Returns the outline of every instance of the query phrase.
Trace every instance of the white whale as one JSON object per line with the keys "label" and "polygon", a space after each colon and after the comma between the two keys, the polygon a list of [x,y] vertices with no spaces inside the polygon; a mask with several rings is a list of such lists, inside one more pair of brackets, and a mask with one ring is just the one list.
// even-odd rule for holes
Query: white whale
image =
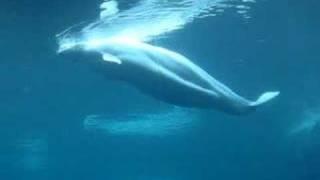
{"label": "white whale", "polygon": [[76,46],[72,49],[84,50],[90,52],[97,52],[102,54],[102,58],[98,60],[89,60],[97,65],[107,76],[128,82],[145,93],[165,102],[184,107],[217,109],[232,114],[245,114],[254,110],[259,106],[265,103],[279,95],[279,91],[271,92],[267,92],[263,94],[255,101],[250,101],[238,95],[229,88],[211,76],[205,71],[182,55],[164,48],[159,47],[148,44],[127,39],[117,38],[101,42],[90,41]]}

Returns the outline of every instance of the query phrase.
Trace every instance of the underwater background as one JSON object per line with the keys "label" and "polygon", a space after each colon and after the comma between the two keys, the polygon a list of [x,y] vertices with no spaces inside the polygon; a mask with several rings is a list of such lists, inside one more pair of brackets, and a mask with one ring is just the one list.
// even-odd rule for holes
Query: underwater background
{"label": "underwater background", "polygon": [[[212,110],[185,110],[157,101],[122,83],[109,81],[83,63],[81,55],[65,56],[56,54],[57,46],[55,35],[76,22],[95,18],[100,0],[56,0],[52,1],[36,0],[1,0],[0,11],[0,83],[0,180],[7,180],[74,180],[210,180],[217,179],[276,180],[280,179],[301,180],[320,180],[320,107],[319,36],[320,24],[318,23],[320,2],[315,0],[256,0],[248,13],[251,18],[244,18],[230,9],[216,16],[198,20],[171,34],[169,38],[159,39],[157,44],[184,54],[219,80],[251,100],[266,89],[281,90],[281,96],[249,116],[232,116]],[[110,120],[104,120],[97,113]]]}

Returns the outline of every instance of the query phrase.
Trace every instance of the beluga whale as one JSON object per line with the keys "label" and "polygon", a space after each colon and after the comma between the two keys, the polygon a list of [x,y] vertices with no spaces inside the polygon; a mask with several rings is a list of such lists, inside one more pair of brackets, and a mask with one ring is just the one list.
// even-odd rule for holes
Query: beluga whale
{"label": "beluga whale", "polygon": [[[213,109],[217,109],[232,114],[247,114],[254,111],[258,107],[275,98],[281,92],[275,91],[265,92],[257,98],[257,100],[252,101],[240,96],[228,87],[214,78],[203,69],[181,54],[165,48],[149,44],[153,40],[160,36],[176,30],[181,29],[187,24],[192,22],[196,19],[215,16],[219,9],[234,7],[233,1],[225,0],[211,1],[213,0],[186,0],[174,1],[152,0],[142,0],[128,7],[124,6],[120,9],[116,0],[104,0],[100,5],[100,17],[94,21],[82,27],[83,24],[71,27],[56,36],[59,42],[59,53],[70,51],[84,52],[86,54],[94,53],[99,55],[85,61],[96,68],[107,77],[123,81],[128,83],[140,90],[144,93],[162,101],[179,106],[192,108]],[[248,2],[243,2],[244,4],[240,7],[247,7]],[[245,13],[242,8],[241,14]]]}
{"label": "beluga whale", "polygon": [[111,38],[102,42],[94,41],[90,41],[83,43],[79,43],[70,49],[75,50],[99,53],[99,57],[88,60],[92,64],[98,65],[100,71],[110,78],[124,81],[130,84],[140,90],[144,93],[164,102],[183,107],[207,109],[215,109],[223,111],[227,113],[236,115],[247,114],[254,111],[258,107],[264,104],[279,95],[279,91],[264,92],[256,101],[251,101],[237,94],[227,86],[217,80],[208,73],[186,57],[176,52],[160,47],[127,38]]}

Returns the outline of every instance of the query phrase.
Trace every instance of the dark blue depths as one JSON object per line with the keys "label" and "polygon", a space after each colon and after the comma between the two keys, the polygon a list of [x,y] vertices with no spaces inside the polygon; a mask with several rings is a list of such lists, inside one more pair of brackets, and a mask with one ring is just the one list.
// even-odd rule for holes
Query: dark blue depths
{"label": "dark blue depths", "polygon": [[320,65],[318,52],[320,27],[317,22],[320,15],[317,9],[320,5],[316,0],[303,1],[293,0],[288,1],[270,0],[260,0],[250,10],[251,19],[245,20],[231,10],[216,17],[200,20],[156,43],[182,53],[189,57],[215,77],[247,97],[253,98],[266,89],[280,89],[281,97],[250,116],[236,117],[213,111],[202,111],[199,120],[187,131],[163,137],[134,135],[116,136],[97,134],[84,130],[82,121],[86,115],[94,113],[117,114],[125,114],[136,109],[147,111],[155,111],[168,106],[142,95],[134,89],[117,82],[110,82],[80,61],[84,58],[76,55],[58,56],[55,52],[57,47],[54,35],[71,24],[96,17],[98,0],[67,1],[63,0],[48,1],[38,0],[29,1],[25,0],[14,1],[2,0],[0,8],[0,83],[0,180],[35,180],[39,179],[80,180],[185,180],[242,179],[250,180],[305,179],[313,180],[320,179],[320,143],[320,126],[316,125],[307,133],[288,135],[292,126],[303,118],[306,111],[319,108],[320,100],[318,95],[320,91],[319,70]]}

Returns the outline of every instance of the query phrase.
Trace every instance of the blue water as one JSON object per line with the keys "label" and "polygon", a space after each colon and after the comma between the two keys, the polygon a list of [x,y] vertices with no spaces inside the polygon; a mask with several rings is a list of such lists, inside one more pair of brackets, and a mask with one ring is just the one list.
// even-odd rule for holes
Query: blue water
{"label": "blue water", "polygon": [[[118,82],[109,81],[85,64],[81,63],[81,55],[62,56],[56,54],[57,46],[55,35],[70,25],[85,20],[95,18],[99,0],[65,1],[24,0],[16,1],[2,0],[0,8],[0,83],[0,180],[7,180],[92,180],[232,180],[236,179],[257,180],[315,180],[320,179],[320,126],[319,69],[320,65],[318,51],[320,26],[318,22],[320,4],[317,0],[302,1],[262,0],[253,5],[249,13],[251,18],[247,20],[231,10],[214,17],[198,20],[181,30],[174,32],[169,38],[159,40],[157,44],[182,53],[243,96],[253,99],[260,93],[269,88],[281,91],[281,96],[251,115],[242,117],[232,116],[216,111],[190,111],[191,115],[167,113],[172,107],[142,94],[133,88]],[[104,125],[99,131],[85,127],[84,120],[91,114],[103,114],[114,122],[127,120],[144,122],[161,118],[177,124],[177,117],[184,121],[187,117],[196,119],[179,125],[183,130],[172,127],[170,133],[160,135],[150,134],[150,130],[158,133],[162,130],[149,128],[147,134],[142,133],[146,125],[136,133],[127,133],[123,127],[116,129],[116,133],[100,132],[106,129]],[[93,121],[95,126],[101,121]],[[100,122],[105,125],[110,123]]]}

